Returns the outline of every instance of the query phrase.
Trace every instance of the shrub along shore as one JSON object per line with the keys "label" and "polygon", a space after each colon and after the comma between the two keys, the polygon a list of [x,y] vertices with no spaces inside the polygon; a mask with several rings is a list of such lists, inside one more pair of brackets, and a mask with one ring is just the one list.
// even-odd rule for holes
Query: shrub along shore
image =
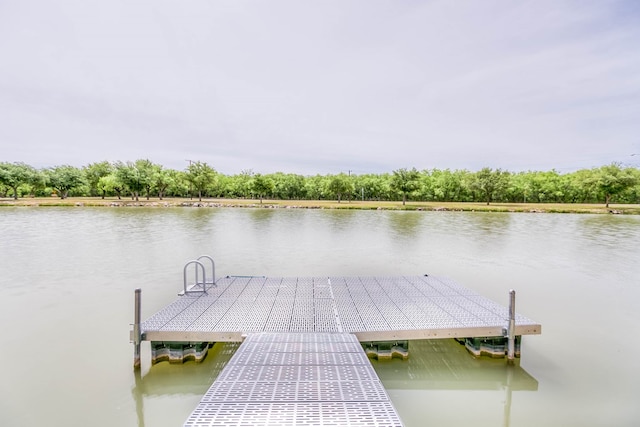
{"label": "shrub along shore", "polygon": [[407,201],[405,205],[400,201],[376,201],[344,200],[340,202],[329,200],[277,200],[239,199],[204,198],[200,201],[196,198],[165,198],[161,200],[157,198],[141,199],[137,201],[125,198],[73,197],[62,199],[55,197],[34,197],[15,200],[11,198],[0,199],[0,207],[107,207],[180,208],[251,208],[274,209],[332,209],[379,210],[436,211],[495,212],[550,213],[609,214],[625,214],[640,215],[640,204],[611,204],[608,208],[601,204],[526,203],[493,203],[489,204],[477,202],[417,202]]}

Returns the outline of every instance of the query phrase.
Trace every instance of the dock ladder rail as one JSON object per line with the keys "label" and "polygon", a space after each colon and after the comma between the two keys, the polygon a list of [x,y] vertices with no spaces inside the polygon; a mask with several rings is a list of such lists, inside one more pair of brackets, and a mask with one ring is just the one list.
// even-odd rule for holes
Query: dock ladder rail
{"label": "dock ladder rail", "polygon": [[[203,255],[194,260],[190,261],[186,263],[183,269],[183,290],[180,295],[207,293],[207,289],[216,286],[215,269],[215,263],[212,257],[207,255]],[[201,260],[205,259],[209,261],[211,269],[211,280],[207,281],[207,270]],[[193,274],[191,275],[194,279],[194,283],[189,283],[189,267],[193,265]],[[200,280],[200,273],[202,276],[202,280]]]}

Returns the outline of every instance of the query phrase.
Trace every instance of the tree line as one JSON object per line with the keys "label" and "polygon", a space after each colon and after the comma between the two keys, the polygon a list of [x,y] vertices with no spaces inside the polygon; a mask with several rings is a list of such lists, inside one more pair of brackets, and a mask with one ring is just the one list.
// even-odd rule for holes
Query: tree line
{"label": "tree line", "polygon": [[72,196],[110,197],[140,199],[175,197],[239,198],[293,200],[344,200],[408,201],[473,202],[587,203],[640,203],[640,169],[614,163],[600,167],[562,174],[555,170],[545,171],[509,172],[501,169],[484,168],[478,171],[441,169],[422,170],[403,168],[388,173],[354,175],[345,173],[307,176],[281,172],[261,174],[246,170],[234,175],[224,175],[205,162],[191,162],[185,171],[168,169],[147,159],[133,161],[103,162],[92,163],[80,168],[67,165],[38,169],[21,162],[0,162],[0,197],[18,197],[57,196],[63,199]]}

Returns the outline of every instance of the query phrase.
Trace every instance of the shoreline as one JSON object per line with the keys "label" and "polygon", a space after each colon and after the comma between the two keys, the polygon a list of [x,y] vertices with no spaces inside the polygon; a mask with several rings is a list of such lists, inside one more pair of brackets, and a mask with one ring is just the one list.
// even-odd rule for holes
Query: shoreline
{"label": "shoreline", "polygon": [[601,204],[524,203],[493,203],[489,205],[485,203],[457,202],[408,202],[403,207],[402,202],[388,201],[343,201],[339,203],[334,200],[271,200],[243,199],[225,199],[207,198],[200,201],[196,199],[168,198],[161,200],[157,198],[135,200],[127,199],[119,199],[112,197],[102,199],[98,197],[77,197],[62,199],[51,197],[42,197],[38,198],[21,198],[17,200],[10,198],[0,198],[0,208],[5,207],[109,207],[113,208],[124,207],[163,208],[247,208],[270,209],[334,209],[357,210],[378,210],[464,212],[498,212],[543,213],[598,214],[611,214],[640,215],[640,204],[611,204],[608,208]]}

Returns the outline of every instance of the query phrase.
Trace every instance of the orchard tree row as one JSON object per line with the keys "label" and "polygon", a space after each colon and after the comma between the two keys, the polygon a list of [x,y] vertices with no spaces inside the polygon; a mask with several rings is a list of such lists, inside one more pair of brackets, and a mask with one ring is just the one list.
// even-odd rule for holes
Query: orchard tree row
{"label": "orchard tree row", "polygon": [[351,175],[344,174],[307,176],[281,172],[261,174],[247,170],[235,175],[220,174],[211,166],[203,162],[192,162],[185,171],[169,169],[145,159],[132,162],[105,162],[93,163],[81,168],[66,165],[43,169],[36,169],[24,163],[0,162],[0,197],[28,197],[56,195],[63,199],[69,196],[115,197],[147,198],[182,197],[244,198],[293,200],[298,199],[323,200],[403,200],[454,202],[470,202],[597,203],[640,203],[640,169],[614,164],[562,174],[554,170],[544,172],[532,171],[514,173],[499,169],[484,168],[478,171],[440,169],[422,170],[400,168],[390,173]]}

